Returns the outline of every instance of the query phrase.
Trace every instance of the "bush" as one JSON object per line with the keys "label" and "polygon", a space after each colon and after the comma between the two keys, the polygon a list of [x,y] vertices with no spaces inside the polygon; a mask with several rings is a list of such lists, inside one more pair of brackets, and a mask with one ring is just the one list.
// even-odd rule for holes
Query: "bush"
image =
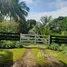
{"label": "bush", "polygon": [[65,46],[65,44],[61,44],[60,48],[59,46],[59,51],[63,51]]}
{"label": "bush", "polygon": [[63,50],[63,53],[67,54],[67,46],[65,46]]}
{"label": "bush", "polygon": [[0,47],[3,48],[14,48],[16,43],[15,41],[2,41],[1,46]]}
{"label": "bush", "polygon": [[59,45],[55,43],[54,43],[50,45],[49,48],[50,49],[55,50],[59,50]]}
{"label": "bush", "polygon": [[0,41],[0,48],[10,49],[11,48],[22,48],[23,47],[22,43],[21,45],[19,41]]}
{"label": "bush", "polygon": [[18,48],[23,48],[23,46],[19,41],[17,42],[16,43],[15,47]]}

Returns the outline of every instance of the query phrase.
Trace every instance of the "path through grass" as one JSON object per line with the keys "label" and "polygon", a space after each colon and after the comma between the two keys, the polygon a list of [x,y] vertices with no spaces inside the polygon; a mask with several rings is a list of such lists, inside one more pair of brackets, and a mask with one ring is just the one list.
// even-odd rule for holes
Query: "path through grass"
{"label": "path through grass", "polygon": [[[4,60],[7,61],[12,60],[13,64],[10,66],[15,67],[66,67],[67,65],[67,55],[63,54],[62,52],[50,50],[45,48],[40,49],[42,48],[35,48],[37,47],[33,48],[29,47],[30,48],[23,48],[19,49],[21,48],[17,49],[4,49],[0,50],[0,62],[3,62],[4,64]],[[64,66],[65,63],[66,66]],[[2,67],[1,65],[0,67]]]}

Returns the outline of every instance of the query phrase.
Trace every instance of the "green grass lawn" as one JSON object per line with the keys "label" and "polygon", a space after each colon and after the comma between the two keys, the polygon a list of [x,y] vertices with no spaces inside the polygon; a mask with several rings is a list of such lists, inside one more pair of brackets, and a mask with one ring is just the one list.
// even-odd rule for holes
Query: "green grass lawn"
{"label": "green grass lawn", "polygon": [[[26,49],[27,48],[16,48],[14,49],[0,49],[0,63],[6,63],[10,61],[11,59],[12,61],[13,62],[20,58],[24,53]],[[50,54],[54,56],[59,60],[64,63],[67,64],[67,55],[65,54],[62,53],[64,52],[55,51],[47,49],[46,48],[44,45],[42,46],[41,45],[41,49],[43,47],[44,51],[45,50]],[[41,65],[45,62],[45,58],[44,57],[43,52],[42,52],[37,48],[30,48],[32,49],[32,53],[34,56],[35,60],[33,61],[36,61],[37,64],[41,64]],[[34,47],[33,44],[32,46]]]}
{"label": "green grass lawn", "polygon": [[21,57],[24,53],[25,52],[25,48],[20,48],[18,49],[9,49],[9,52],[10,50],[13,54],[13,61],[15,61]]}
{"label": "green grass lawn", "polygon": [[41,63],[44,59],[43,53],[38,49],[36,48],[37,49],[32,49],[32,52],[35,58],[35,60],[37,63]]}
{"label": "green grass lawn", "polygon": [[[55,57],[60,61],[66,64],[67,64],[67,54],[65,54],[61,51],[60,53],[60,51],[56,51],[45,48],[47,47],[43,45],[41,45],[41,49],[42,48],[47,51],[47,52]],[[35,60],[39,63],[44,60],[44,58],[43,54],[40,50],[36,49],[32,49],[34,54],[36,58]],[[39,54],[41,54],[41,56],[39,57],[36,56]]]}
{"label": "green grass lawn", "polygon": [[17,49],[0,49],[0,63],[5,63],[11,61],[13,62],[20,58],[24,53],[25,52],[25,48],[21,48]]}
{"label": "green grass lawn", "polygon": [[35,61],[37,64],[43,66],[41,65],[46,65],[47,61],[46,62],[46,58],[43,52],[40,50],[36,48],[37,49],[32,49],[32,53],[33,53],[35,57]]}
{"label": "green grass lawn", "polygon": [[46,49],[47,52],[54,56],[59,60],[64,63],[67,64],[67,54],[64,54],[63,52],[50,50],[48,49]]}

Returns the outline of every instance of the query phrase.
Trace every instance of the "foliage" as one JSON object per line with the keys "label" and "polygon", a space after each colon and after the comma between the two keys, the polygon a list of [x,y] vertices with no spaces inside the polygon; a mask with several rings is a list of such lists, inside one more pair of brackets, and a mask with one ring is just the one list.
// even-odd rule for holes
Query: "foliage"
{"label": "foliage", "polygon": [[65,47],[65,44],[61,44],[61,46],[59,46],[59,51],[63,51]]}
{"label": "foliage", "polygon": [[43,35],[50,35],[51,33],[51,31],[49,27],[45,27],[43,31]]}
{"label": "foliage", "polygon": [[31,29],[36,25],[36,20],[30,19],[31,20],[27,20],[27,21],[20,24],[21,28],[21,33],[28,34]]}
{"label": "foliage", "polygon": [[[19,24],[18,25],[20,26],[18,28],[19,28],[19,32],[21,32],[21,27],[23,27],[23,25],[25,25],[25,24],[23,24],[24,23],[26,22],[26,17],[28,15],[28,12],[29,12],[29,7],[26,5],[26,3],[22,1],[19,0],[0,0],[0,22],[2,22],[5,19],[5,20],[10,20],[11,21],[11,20],[15,20],[16,22],[19,22]],[[13,24],[10,26],[10,25],[6,25],[11,28],[12,26],[13,25],[13,28],[17,26],[14,26]],[[8,30],[12,32],[12,30]],[[22,23],[23,25],[21,26]],[[19,21],[20,20],[20,21]],[[17,29],[17,28],[16,28]]]}
{"label": "foliage", "polygon": [[19,0],[0,0],[0,13],[1,17],[4,17],[2,18],[7,17],[13,18],[16,22],[18,19],[24,20],[25,22],[25,16],[27,16],[29,9],[25,3],[21,1],[20,3]]}
{"label": "foliage", "polygon": [[48,48],[54,50],[59,50],[59,45],[55,43],[51,44]]}
{"label": "foliage", "polygon": [[63,53],[67,54],[67,46],[65,46],[63,50]]}
{"label": "foliage", "polygon": [[0,32],[19,32],[19,23],[16,23],[14,20],[10,21],[3,20],[0,24]]}
{"label": "foliage", "polygon": [[[61,33],[61,30],[62,31],[66,31],[67,29],[67,17],[63,17],[61,16],[55,19],[53,19],[52,24],[51,22],[50,27],[53,32]],[[60,32],[59,32],[59,31],[60,31]]]}
{"label": "foliage", "polygon": [[[52,20],[51,16],[47,17],[48,16],[44,16],[42,17],[41,18],[40,23],[38,23],[35,27],[35,33],[40,34],[48,34],[57,35],[55,34],[59,35],[63,35],[62,33],[63,31],[66,32],[67,30],[67,17],[63,17],[61,16],[57,18],[53,19]],[[67,34],[63,34],[65,35]],[[60,32],[59,33],[59,31],[60,31]]]}
{"label": "foliage", "polygon": [[19,41],[0,41],[0,48],[10,49],[11,48],[23,48],[23,47],[22,43],[21,45]]}
{"label": "foliage", "polygon": [[41,20],[35,27],[35,33],[43,35],[46,34],[46,35],[50,34],[50,30],[49,25],[52,20],[51,21],[51,16],[47,17],[48,16],[45,16],[41,17],[40,21]]}

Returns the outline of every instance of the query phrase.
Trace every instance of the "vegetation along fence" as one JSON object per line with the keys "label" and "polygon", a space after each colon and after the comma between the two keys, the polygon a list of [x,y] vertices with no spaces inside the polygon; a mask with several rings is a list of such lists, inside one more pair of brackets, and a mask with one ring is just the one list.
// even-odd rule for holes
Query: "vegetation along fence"
{"label": "vegetation along fence", "polygon": [[67,43],[67,36],[55,36],[49,35],[45,35],[31,34],[26,34],[14,33],[4,32],[0,32],[0,40],[12,40],[19,41],[25,44],[33,43],[34,44],[47,44],[56,43],[60,44],[63,43]]}
{"label": "vegetation along fence", "polygon": [[4,32],[0,32],[0,40],[16,40],[14,41],[19,40],[20,40],[20,33],[16,33]]}
{"label": "vegetation along fence", "polygon": [[65,43],[63,44],[67,43],[67,36],[51,36],[49,37],[50,39],[50,45],[53,41],[53,43],[59,43],[57,44]]}

